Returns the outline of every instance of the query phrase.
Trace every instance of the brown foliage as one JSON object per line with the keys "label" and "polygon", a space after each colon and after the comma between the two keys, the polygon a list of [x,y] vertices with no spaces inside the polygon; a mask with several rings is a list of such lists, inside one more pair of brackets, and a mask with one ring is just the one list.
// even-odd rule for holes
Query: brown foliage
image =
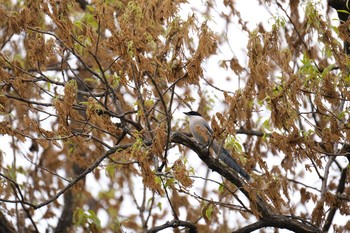
{"label": "brown foliage", "polygon": [[[315,3],[256,1],[267,7],[277,7],[284,17],[275,17],[273,26],[260,25],[254,30],[250,30],[233,1],[208,1],[205,11],[183,16],[179,11],[187,4],[185,0],[99,1],[5,1],[0,8],[0,131],[1,138],[0,157],[1,198],[0,232],[19,232],[52,230],[56,232],[73,232],[79,229],[88,232],[121,232],[130,230],[155,232],[172,227],[178,232],[184,227],[190,232],[227,232],[233,227],[237,232],[248,232],[266,227],[284,228],[297,232],[350,231],[349,223],[336,218],[350,215],[349,179],[348,164],[350,159],[349,102],[350,97],[348,72],[349,56],[341,47],[341,40],[349,42],[348,20],[335,30],[330,20],[322,15]],[[221,141],[228,137],[227,145],[236,159],[252,177],[254,181],[247,182],[213,156],[211,152],[186,135],[188,131],[177,112],[194,106],[196,102],[203,116],[215,115],[211,122],[215,137]],[[249,35],[246,60],[233,56],[227,60],[221,59],[220,65],[226,69],[229,85],[223,91],[215,85],[225,79],[220,76],[220,67],[213,83],[207,77],[205,61],[213,57],[220,57],[224,46],[231,43],[232,37],[215,31],[209,19],[215,14],[227,28],[236,25]],[[188,150],[192,149],[207,168],[219,174],[220,178],[208,171],[204,176]],[[223,102],[226,107],[225,113],[213,113],[214,106]],[[216,92],[213,99],[203,87],[203,81]],[[301,4],[305,9],[305,18],[299,14]],[[215,8],[220,2],[225,8],[225,12]],[[57,226],[48,226],[49,219],[54,219]],[[7,216],[12,216],[14,224],[7,220]],[[233,85],[241,88],[233,93]],[[209,20],[201,20],[203,15]]]}

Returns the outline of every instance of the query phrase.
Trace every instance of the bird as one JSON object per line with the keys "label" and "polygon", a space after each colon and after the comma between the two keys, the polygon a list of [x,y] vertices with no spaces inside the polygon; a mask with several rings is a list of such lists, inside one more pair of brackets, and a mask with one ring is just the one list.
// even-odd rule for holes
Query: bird
{"label": "bird", "polygon": [[225,148],[220,145],[213,137],[213,131],[210,127],[206,121],[198,112],[194,111],[184,112],[189,118],[189,126],[191,133],[196,141],[203,146],[210,146],[214,151],[217,156],[225,163],[243,177],[250,182],[251,178],[249,175],[236,161]]}

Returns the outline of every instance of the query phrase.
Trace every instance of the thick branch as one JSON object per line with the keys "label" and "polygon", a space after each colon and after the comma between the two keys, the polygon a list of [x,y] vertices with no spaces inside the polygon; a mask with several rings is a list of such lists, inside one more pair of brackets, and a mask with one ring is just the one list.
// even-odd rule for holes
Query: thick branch
{"label": "thick branch", "polygon": [[200,159],[212,170],[218,173],[227,179],[239,188],[242,193],[255,205],[261,216],[267,217],[274,214],[272,210],[263,200],[260,196],[255,193],[250,192],[245,188],[244,188],[242,179],[239,178],[238,174],[231,169],[227,169],[227,167],[222,165],[217,159],[211,156],[207,148],[204,148],[188,137],[184,134],[179,132],[172,133],[171,142],[178,143],[190,148],[195,152],[196,152]]}
{"label": "thick branch", "polygon": [[73,192],[72,190],[68,190],[65,194],[64,197],[64,207],[60,218],[54,232],[57,233],[64,233],[69,231],[73,221],[73,213],[75,209],[75,204],[73,200]]}
{"label": "thick branch", "polygon": [[147,233],[154,233],[158,232],[167,228],[177,228],[182,226],[187,228],[189,229],[188,232],[191,233],[196,233],[198,232],[196,227],[193,223],[185,221],[179,220],[174,220],[170,222],[169,221],[162,225],[154,227],[147,231]]}
{"label": "thick branch", "polygon": [[306,221],[299,220],[288,216],[276,215],[274,211],[270,207],[257,193],[249,192],[247,188],[243,186],[243,182],[238,176],[232,169],[228,169],[224,166],[216,159],[212,157],[207,149],[202,147],[190,138],[180,132],[176,132],[172,134],[171,140],[172,142],[181,144],[192,149],[209,168],[218,173],[224,177],[237,186],[240,190],[250,201],[252,206],[256,206],[257,210],[260,212],[261,220],[254,224],[243,228],[234,232],[250,232],[260,228],[267,227],[271,227],[282,228],[290,230],[296,232],[307,233],[316,232],[320,232],[322,231],[315,226]]}
{"label": "thick branch", "polygon": [[305,222],[298,221],[297,219],[288,216],[278,215],[274,215],[276,216],[272,216],[265,218],[264,218],[259,221],[252,224],[246,226],[236,231],[232,231],[235,233],[247,233],[252,232],[259,229],[267,227],[272,227],[284,229],[287,229],[294,232],[303,233],[312,233],[323,232],[315,226]]}

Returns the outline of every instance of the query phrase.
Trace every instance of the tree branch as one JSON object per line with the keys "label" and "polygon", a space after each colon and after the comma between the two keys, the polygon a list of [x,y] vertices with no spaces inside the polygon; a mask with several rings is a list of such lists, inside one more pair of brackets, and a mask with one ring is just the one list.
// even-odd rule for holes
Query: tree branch
{"label": "tree branch", "polygon": [[181,144],[187,147],[192,149],[207,166],[212,170],[218,173],[227,179],[232,183],[237,186],[238,189],[255,205],[261,216],[267,217],[275,213],[264,200],[260,196],[253,192],[248,191],[247,187],[244,187],[245,184],[243,180],[239,177],[237,173],[231,169],[229,169],[221,164],[218,159],[212,157],[207,149],[201,146],[190,138],[184,134],[179,132],[172,133],[171,140],[172,142]]}
{"label": "tree branch", "polygon": [[198,233],[197,228],[193,223],[185,221],[179,220],[174,220],[170,222],[168,220],[165,224],[158,226],[154,227],[147,231],[147,233],[154,233],[158,232],[167,228],[177,228],[181,226],[185,227],[189,229],[188,232],[191,233]]}
{"label": "tree branch", "polygon": [[209,168],[218,173],[224,177],[237,186],[242,193],[250,200],[252,206],[256,206],[257,209],[261,218],[259,222],[254,224],[255,225],[245,227],[235,232],[250,232],[257,229],[264,227],[271,227],[282,228],[290,230],[295,232],[306,233],[310,233],[321,232],[321,230],[307,221],[302,220],[287,216],[281,215],[276,215],[275,211],[255,192],[249,192],[248,188],[238,176],[232,169],[228,169],[222,165],[219,161],[210,155],[208,150],[202,147],[190,138],[183,134],[179,132],[172,133],[171,141],[175,143],[179,143],[192,149]]}
{"label": "tree branch", "polygon": [[1,211],[0,213],[0,232],[7,233],[15,233],[16,231],[13,226],[5,217]]}
{"label": "tree branch", "polygon": [[276,215],[265,218],[264,218],[252,224],[246,226],[238,230],[232,232],[235,233],[247,233],[252,232],[259,229],[269,227],[273,227],[283,229],[287,229],[294,232],[303,233],[321,233],[322,231],[315,226],[305,221],[302,221],[302,222],[295,218],[289,216],[279,215]]}
{"label": "tree branch", "polygon": [[327,216],[325,222],[323,226],[323,232],[328,232],[330,228],[336,212],[340,205],[341,205],[341,201],[338,195],[343,193],[345,189],[346,179],[347,178],[348,166],[345,168],[344,168],[341,174],[341,177],[340,177],[338,186],[336,192],[337,195],[336,198],[337,199],[335,204],[331,207]]}

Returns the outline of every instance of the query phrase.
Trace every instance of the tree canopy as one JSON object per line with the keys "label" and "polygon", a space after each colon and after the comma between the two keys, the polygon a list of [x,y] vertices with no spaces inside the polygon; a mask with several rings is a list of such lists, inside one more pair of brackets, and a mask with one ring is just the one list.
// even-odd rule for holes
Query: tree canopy
{"label": "tree canopy", "polygon": [[[253,18],[256,7],[264,8],[271,16],[268,23],[262,22],[252,29],[238,7],[238,1],[198,1],[201,11],[191,6],[186,0],[125,0],[109,1],[61,0],[19,1],[5,0],[0,7],[0,177],[0,232],[159,232],[167,229],[176,232],[248,232],[271,227],[276,230],[285,229],[296,232],[350,232],[349,180],[350,138],[349,14],[348,1],[268,1],[256,0],[248,11]],[[211,150],[198,144],[191,136],[183,111],[199,111],[209,122],[214,132],[215,139],[220,140],[253,179],[249,183],[217,159]],[[238,36],[230,35],[233,26],[247,35],[248,41],[243,44]],[[246,52],[243,57],[233,51],[231,44],[238,44]],[[207,68],[209,64],[216,77],[209,77]],[[212,64],[213,57],[220,61]]]}

